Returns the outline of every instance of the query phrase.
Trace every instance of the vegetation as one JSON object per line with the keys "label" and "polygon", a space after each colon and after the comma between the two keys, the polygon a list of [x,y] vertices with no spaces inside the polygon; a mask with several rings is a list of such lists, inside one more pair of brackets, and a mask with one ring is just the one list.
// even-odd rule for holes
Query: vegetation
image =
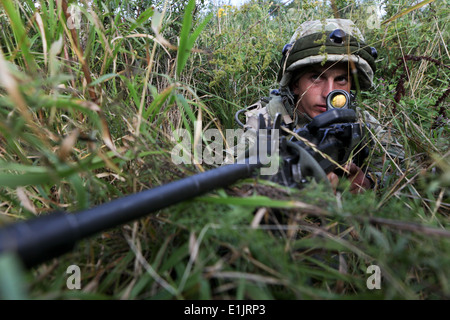
{"label": "vegetation", "polygon": [[[75,212],[212,168],[206,164],[174,165],[169,154],[174,145],[173,130],[183,128],[192,133],[211,128],[235,128],[234,113],[275,89],[282,49],[299,24],[305,20],[339,17],[352,19],[365,35],[367,43],[379,50],[374,90],[361,93],[360,106],[379,119],[404,147],[406,160],[401,164],[395,158],[383,157],[383,147],[376,141],[371,159],[382,159],[382,184],[363,195],[351,195],[344,181],[334,195],[314,181],[298,191],[256,179],[245,179],[234,185],[157,212],[79,243],[74,251],[29,270],[20,269],[13,258],[0,257],[0,297],[8,299],[450,299],[449,187],[450,183],[448,100],[450,77],[449,31],[448,18],[450,11],[447,1],[355,1],[251,1],[240,7],[189,1],[96,0],[20,1],[2,0],[0,10],[0,226],[61,210]],[[79,265],[81,272],[81,290],[69,290],[67,285],[69,265]],[[368,289],[367,284],[371,264],[381,269],[381,289]],[[382,8],[385,13],[379,17],[374,10]]]}

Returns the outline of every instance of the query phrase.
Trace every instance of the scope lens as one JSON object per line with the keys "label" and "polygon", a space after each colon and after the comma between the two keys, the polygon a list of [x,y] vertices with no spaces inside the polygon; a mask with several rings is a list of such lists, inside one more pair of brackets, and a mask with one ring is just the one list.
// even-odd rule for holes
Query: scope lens
{"label": "scope lens", "polygon": [[341,108],[345,106],[347,101],[347,99],[345,95],[341,94],[336,94],[336,95],[332,97],[331,102],[332,107],[337,108]]}

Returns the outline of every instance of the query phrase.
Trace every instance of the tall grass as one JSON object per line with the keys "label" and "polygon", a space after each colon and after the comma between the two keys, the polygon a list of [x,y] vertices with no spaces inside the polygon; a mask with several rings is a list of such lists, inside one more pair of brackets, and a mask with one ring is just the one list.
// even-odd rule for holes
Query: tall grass
{"label": "tall grass", "polygon": [[[447,9],[443,1],[412,10],[409,1],[386,2],[385,23],[376,28],[368,28],[370,14],[365,3],[352,0],[342,7],[296,0],[287,6],[279,3],[251,2],[239,8],[223,6],[219,16],[217,7],[185,2],[155,2],[153,7],[138,1],[78,1],[74,14],[67,1],[6,1],[1,1],[0,108],[0,226],[60,210],[74,212],[209,169],[205,164],[176,166],[171,162],[170,151],[175,143],[172,132],[183,127],[192,133],[193,144],[199,143],[205,128],[234,128],[234,113],[275,89],[281,49],[301,21],[339,15],[354,20],[365,34],[369,45],[377,47],[379,54],[374,90],[363,94],[361,106],[379,119],[384,128],[393,134],[404,148],[406,161],[384,156],[383,147],[376,141],[371,158],[381,160],[381,182],[374,191],[352,196],[343,180],[335,196],[315,182],[298,191],[256,179],[243,180],[233,186],[157,212],[140,220],[82,241],[73,252],[29,270],[23,270],[8,255],[0,258],[0,294],[3,298],[58,299],[449,299],[449,190],[450,179],[448,109],[449,67]],[[71,290],[66,286],[68,265],[79,265],[83,282],[80,290]],[[368,266],[377,265],[381,271],[381,290],[367,288]]]}

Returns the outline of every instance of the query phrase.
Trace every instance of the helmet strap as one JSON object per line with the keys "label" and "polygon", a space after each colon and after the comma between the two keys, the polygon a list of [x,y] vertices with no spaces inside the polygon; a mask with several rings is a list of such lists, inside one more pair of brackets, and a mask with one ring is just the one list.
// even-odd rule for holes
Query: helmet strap
{"label": "helmet strap", "polygon": [[280,90],[281,101],[282,101],[284,107],[293,121],[293,127],[295,127],[297,123],[298,119],[298,117],[295,111],[294,112],[296,100],[294,95],[290,89],[289,87],[281,87]]}

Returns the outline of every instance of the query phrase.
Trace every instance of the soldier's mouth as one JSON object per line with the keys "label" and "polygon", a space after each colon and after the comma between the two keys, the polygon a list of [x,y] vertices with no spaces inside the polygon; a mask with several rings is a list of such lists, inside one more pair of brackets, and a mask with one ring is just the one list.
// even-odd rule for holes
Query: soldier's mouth
{"label": "soldier's mouth", "polygon": [[327,110],[326,106],[322,105],[316,105],[315,107],[318,111],[322,113],[323,112],[327,111]]}

